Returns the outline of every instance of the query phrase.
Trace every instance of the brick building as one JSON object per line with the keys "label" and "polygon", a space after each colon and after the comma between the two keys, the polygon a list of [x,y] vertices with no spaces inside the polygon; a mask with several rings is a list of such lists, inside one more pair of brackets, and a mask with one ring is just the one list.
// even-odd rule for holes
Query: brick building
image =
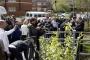
{"label": "brick building", "polygon": [[33,5],[32,6],[32,10],[35,11],[46,11],[51,10],[51,0],[32,0]]}
{"label": "brick building", "polygon": [[17,16],[21,16],[25,15],[26,10],[27,11],[30,11],[32,8],[32,0],[4,0],[3,3],[0,4],[3,5],[6,9],[9,15],[15,14],[13,15]]}
{"label": "brick building", "polygon": [[21,16],[25,15],[25,12],[28,11],[46,11],[51,9],[51,5],[50,1],[52,0],[2,0],[2,2],[0,2],[0,5],[4,6],[6,9],[9,15],[13,15],[12,14],[16,16]]}

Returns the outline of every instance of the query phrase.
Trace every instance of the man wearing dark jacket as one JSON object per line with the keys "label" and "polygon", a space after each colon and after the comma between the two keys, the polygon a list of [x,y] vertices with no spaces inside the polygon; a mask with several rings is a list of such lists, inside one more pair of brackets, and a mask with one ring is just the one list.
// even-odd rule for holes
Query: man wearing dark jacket
{"label": "man wearing dark jacket", "polygon": [[[75,30],[79,32],[83,31],[84,31],[84,21],[83,20],[79,20],[75,28]],[[76,38],[79,36],[79,33],[76,33],[75,39]]]}
{"label": "man wearing dark jacket", "polygon": [[20,40],[21,36],[21,34],[20,27],[16,27],[18,28],[11,34],[11,41],[9,41],[10,43],[14,42],[18,40]]}
{"label": "man wearing dark jacket", "polygon": [[[27,28],[29,28],[29,37],[32,37],[34,41],[34,43],[36,46],[36,50],[39,51],[40,49],[39,38],[43,33],[42,29],[41,28],[37,26],[37,20],[34,18],[33,18],[29,20],[31,25]],[[35,48],[32,43],[30,46],[30,53],[29,60],[34,59],[33,56],[34,52],[34,48]],[[39,56],[37,52],[35,55],[37,55],[34,57],[38,60],[39,60]]]}
{"label": "man wearing dark jacket", "polygon": [[9,49],[11,53],[10,58],[10,60],[14,60],[16,58],[18,60],[23,60],[22,54],[20,53],[24,52],[26,60],[28,60],[28,53],[27,49],[28,51],[28,46],[27,41],[29,43],[29,39],[28,41],[17,40],[19,41],[16,41],[12,43],[9,45]]}

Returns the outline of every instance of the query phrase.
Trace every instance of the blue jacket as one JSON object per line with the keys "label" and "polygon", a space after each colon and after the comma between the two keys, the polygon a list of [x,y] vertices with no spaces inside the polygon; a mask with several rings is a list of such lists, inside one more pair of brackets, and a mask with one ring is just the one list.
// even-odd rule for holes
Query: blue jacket
{"label": "blue jacket", "polygon": [[14,42],[15,41],[20,40],[21,36],[21,32],[19,26],[11,35],[11,39],[10,43]]}

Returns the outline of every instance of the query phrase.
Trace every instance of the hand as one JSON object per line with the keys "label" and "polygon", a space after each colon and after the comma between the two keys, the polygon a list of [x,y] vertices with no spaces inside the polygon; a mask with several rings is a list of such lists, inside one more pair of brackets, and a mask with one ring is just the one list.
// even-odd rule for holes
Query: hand
{"label": "hand", "polygon": [[16,30],[18,26],[19,25],[15,25],[14,28]]}

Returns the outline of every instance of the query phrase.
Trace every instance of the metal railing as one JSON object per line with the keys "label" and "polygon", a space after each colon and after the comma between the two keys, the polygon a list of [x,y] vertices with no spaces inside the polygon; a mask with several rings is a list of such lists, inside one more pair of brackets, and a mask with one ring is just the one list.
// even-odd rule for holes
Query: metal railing
{"label": "metal railing", "polygon": [[[88,40],[84,39],[82,39],[83,35],[79,38],[80,39],[76,38],[75,37],[76,33],[80,33],[82,32],[78,31],[73,30],[71,33],[72,33],[73,41],[73,46],[77,47],[77,50],[75,56],[75,60],[78,60],[79,55],[84,55],[82,54],[87,55],[89,55],[89,53],[81,53],[79,49],[81,47],[78,45],[86,44],[90,44],[90,43],[82,43],[79,41],[90,41],[88,38]],[[51,40],[50,39],[50,37],[46,37],[46,35],[52,35],[53,33],[53,31],[46,31],[45,34],[44,38],[47,39]],[[58,33],[58,35],[62,33],[66,34],[68,32],[64,31],[57,31]],[[83,34],[90,34],[90,32],[83,32],[81,33]],[[59,38],[59,41],[62,40],[66,39],[64,38],[57,37]],[[62,41],[62,43],[63,43],[63,42]],[[36,51],[36,48],[35,49]]]}
{"label": "metal railing", "polygon": [[[79,31],[74,30],[70,33],[72,33],[73,43],[72,42],[73,46],[73,47],[77,47],[76,53],[74,55],[74,60],[77,60],[78,59],[78,55],[79,51],[78,52],[79,46],[79,42],[83,36],[82,35],[79,39],[77,38],[76,37],[77,32],[78,33],[82,33]],[[67,34],[69,32],[65,31],[57,31],[59,36],[60,34],[64,33],[62,34]],[[53,31],[46,31],[46,35],[49,35],[53,34]],[[66,39],[64,38],[66,37],[60,38],[62,37],[58,37],[60,42],[61,39],[62,40]],[[51,37],[46,37],[45,35],[45,39],[49,39]],[[60,43],[64,44],[64,42],[62,42]],[[82,32],[83,35],[85,32]],[[88,33],[87,31],[86,33]],[[89,33],[90,33],[90,32],[89,31]]]}

